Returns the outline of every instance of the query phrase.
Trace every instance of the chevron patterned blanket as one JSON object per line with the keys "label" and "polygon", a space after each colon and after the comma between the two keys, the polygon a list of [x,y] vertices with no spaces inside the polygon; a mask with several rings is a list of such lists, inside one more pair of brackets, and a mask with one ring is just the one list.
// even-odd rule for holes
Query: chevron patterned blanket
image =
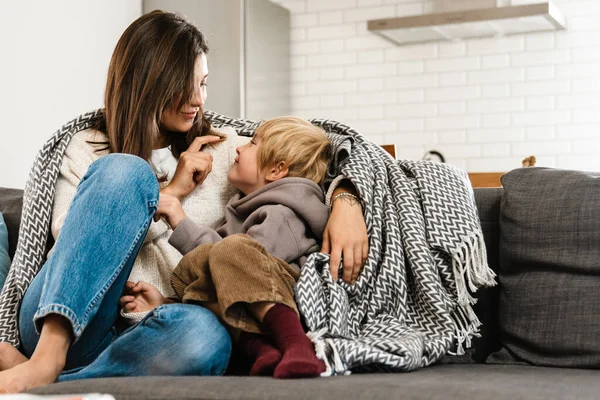
{"label": "chevron patterned blanket", "polygon": [[328,256],[318,253],[311,255],[303,268],[296,290],[296,300],[309,329],[319,357],[325,361],[328,370],[323,375],[347,374],[351,371],[410,371],[433,364],[447,354],[462,354],[471,344],[471,338],[478,335],[479,320],[471,308],[475,301],[472,295],[478,288],[495,284],[493,271],[488,267],[484,241],[472,190],[466,173],[450,165],[420,161],[396,161],[378,146],[373,144],[347,126],[323,120],[312,120],[329,131],[345,137],[349,143],[349,159],[341,164],[340,173],[353,182],[365,204],[364,213],[369,235],[369,258],[355,285],[348,285],[341,281],[334,282],[329,271]]}
{"label": "chevron patterned blanket", "polygon": [[[487,266],[484,243],[472,192],[465,173],[448,165],[408,161],[396,162],[379,147],[371,143],[349,127],[329,120],[311,120],[328,131],[336,149],[336,157],[329,172],[329,179],[340,173],[352,180],[365,203],[364,213],[370,238],[369,258],[356,284],[352,285],[333,281],[328,269],[328,257],[322,254],[313,254],[304,266],[296,294],[299,307],[308,325],[319,356],[327,363],[327,375],[341,374],[362,370],[412,370],[432,364],[449,352],[461,353],[462,349],[478,331],[479,322],[471,307],[475,301],[471,294],[480,287],[494,284],[494,274]],[[9,274],[0,296],[0,341],[19,346],[18,308],[24,293],[44,262],[56,181],[66,148],[74,134],[93,126],[103,115],[103,110],[95,110],[70,121],[52,136],[38,153],[25,188],[19,241]],[[230,118],[206,111],[214,127],[231,126],[241,135],[251,136],[258,122]]]}

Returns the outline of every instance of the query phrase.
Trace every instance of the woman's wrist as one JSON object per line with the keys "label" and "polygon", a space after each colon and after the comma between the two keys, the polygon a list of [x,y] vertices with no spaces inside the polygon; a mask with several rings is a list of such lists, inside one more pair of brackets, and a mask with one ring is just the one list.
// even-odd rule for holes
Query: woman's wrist
{"label": "woman's wrist", "polygon": [[359,204],[360,206],[360,199],[355,195],[351,193],[347,192],[341,192],[333,196],[331,201],[332,207],[335,205],[338,200],[345,202],[352,206]]}
{"label": "woman's wrist", "polygon": [[346,179],[346,180],[341,181],[340,183],[333,192],[332,197],[332,198],[339,194],[344,193],[348,193],[358,197],[357,191],[356,190],[350,181]]}
{"label": "woman's wrist", "polygon": [[330,204],[330,209],[334,209],[335,205],[343,202],[351,206],[359,205],[362,209],[362,203],[360,198],[355,188],[349,180],[345,179],[346,180],[341,181],[332,194]]}

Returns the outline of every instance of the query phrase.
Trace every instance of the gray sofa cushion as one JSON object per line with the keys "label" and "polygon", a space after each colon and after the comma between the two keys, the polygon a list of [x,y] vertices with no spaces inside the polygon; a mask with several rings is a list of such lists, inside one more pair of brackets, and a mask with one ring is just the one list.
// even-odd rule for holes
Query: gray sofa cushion
{"label": "gray sofa cushion", "polygon": [[23,190],[14,189],[0,188],[0,211],[3,215],[8,230],[9,246],[9,257],[13,258],[17,243],[19,226],[21,218],[22,200],[23,194]]}
{"label": "gray sofa cushion", "polygon": [[500,271],[499,325],[503,350],[490,356],[488,362],[495,363],[519,361],[544,366],[599,368],[600,362],[600,174],[542,168],[524,168],[511,171],[502,178],[504,193],[501,204],[500,227]]}
{"label": "gray sofa cushion", "polygon": [[480,364],[463,365],[439,365],[409,373],[364,374],[318,379],[278,380],[271,378],[243,377],[157,377],[135,378],[109,378],[67,382],[48,386],[32,391],[38,394],[69,394],[87,392],[111,393],[117,400],[166,399],[217,399],[221,400],[230,399],[289,399],[333,400],[362,399],[384,400],[395,399],[433,399],[456,400],[473,399],[504,400],[597,399],[600,392],[600,382],[597,371],[534,367],[508,366],[492,366]]}
{"label": "gray sofa cushion", "polygon": [[[490,353],[499,349],[500,343],[498,332],[498,306],[499,286],[495,286],[490,288],[485,288],[476,293],[478,301],[474,308],[474,310],[482,323],[480,329],[481,337],[474,339],[472,357],[475,362],[484,362]],[[474,191],[483,233],[484,233],[488,263],[491,269],[498,273],[499,229],[499,223],[500,205],[503,192],[503,188],[487,188],[485,189],[475,189]]]}
{"label": "gray sofa cushion", "polygon": [[0,213],[0,291],[3,286],[9,271],[11,260],[8,251],[8,234],[5,222],[1,212]]}

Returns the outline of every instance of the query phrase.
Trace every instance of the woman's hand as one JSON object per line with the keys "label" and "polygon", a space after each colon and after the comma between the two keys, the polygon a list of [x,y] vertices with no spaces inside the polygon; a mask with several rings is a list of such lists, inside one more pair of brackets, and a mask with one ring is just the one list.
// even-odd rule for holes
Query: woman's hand
{"label": "woman's hand", "polygon": [[219,136],[204,136],[196,137],[185,152],[182,153],[179,159],[175,173],[173,178],[169,185],[162,190],[166,193],[176,197],[181,200],[195,189],[197,185],[202,183],[211,171],[213,158],[210,154],[200,151],[201,147],[205,144],[218,142],[222,140]]}
{"label": "woman's hand", "polygon": [[[343,260],[343,272],[342,277],[345,282],[351,284],[355,283],[368,255],[368,239],[366,227],[360,203],[352,198],[342,197],[334,201],[331,214],[324,232],[321,253],[330,254],[330,272],[335,282],[338,278],[340,262]],[[348,191],[343,189],[339,191],[336,189],[334,195],[343,191]]]}
{"label": "woman's hand", "polygon": [[165,217],[167,223],[174,229],[178,226],[181,221],[187,217],[180,201],[177,197],[161,192],[158,205],[157,210],[154,215],[154,221],[158,221],[161,217]]}

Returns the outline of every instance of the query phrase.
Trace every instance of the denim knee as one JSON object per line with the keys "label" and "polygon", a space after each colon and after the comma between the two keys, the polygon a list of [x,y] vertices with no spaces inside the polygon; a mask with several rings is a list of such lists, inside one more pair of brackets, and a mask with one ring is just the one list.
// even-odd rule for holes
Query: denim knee
{"label": "denim knee", "polygon": [[227,368],[232,349],[231,337],[214,313],[201,306],[188,304],[168,304],[155,310],[157,319],[162,320],[169,336],[175,345],[168,356],[169,364],[169,375],[196,375],[200,376],[217,375],[222,375]]}
{"label": "denim knee", "polygon": [[127,154],[117,153],[113,153],[100,158],[92,163],[82,181],[91,180],[105,193],[128,195],[135,193],[139,194],[148,199],[158,199],[159,186],[156,176],[149,163],[143,159],[139,157]]}

